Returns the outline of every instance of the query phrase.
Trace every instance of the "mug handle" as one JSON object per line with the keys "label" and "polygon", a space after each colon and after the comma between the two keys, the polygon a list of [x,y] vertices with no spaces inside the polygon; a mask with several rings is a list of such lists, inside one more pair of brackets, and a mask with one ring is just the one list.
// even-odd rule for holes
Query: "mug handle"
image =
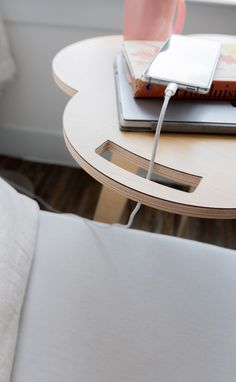
{"label": "mug handle", "polygon": [[186,9],[185,1],[183,0],[177,0],[177,14],[175,22],[173,29],[173,33],[176,34],[180,34],[182,31],[185,19]]}

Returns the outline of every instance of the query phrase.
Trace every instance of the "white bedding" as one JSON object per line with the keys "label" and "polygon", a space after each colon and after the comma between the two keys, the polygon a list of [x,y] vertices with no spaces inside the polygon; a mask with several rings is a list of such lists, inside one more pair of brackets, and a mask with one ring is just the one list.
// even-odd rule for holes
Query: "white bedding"
{"label": "white bedding", "polygon": [[4,84],[14,76],[15,72],[15,64],[10,53],[7,35],[6,34],[4,25],[2,20],[1,13],[0,14],[0,89],[2,90]]}
{"label": "white bedding", "polygon": [[29,273],[35,249],[38,220],[38,213],[39,209],[37,203],[30,199],[18,193],[3,180],[0,177],[0,382],[8,382],[10,378],[14,356],[19,320]]}

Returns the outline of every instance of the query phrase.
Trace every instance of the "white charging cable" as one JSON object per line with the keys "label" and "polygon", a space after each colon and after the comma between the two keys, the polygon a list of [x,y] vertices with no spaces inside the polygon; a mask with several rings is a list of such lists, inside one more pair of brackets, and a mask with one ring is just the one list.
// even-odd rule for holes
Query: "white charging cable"
{"label": "white charging cable", "polygon": [[[163,104],[161,110],[156,129],[153,146],[152,153],[146,177],[147,180],[150,180],[153,170],[158,145],[162,126],[164,118],[170,98],[175,94],[178,88],[178,85],[174,83],[169,83],[165,90],[165,95]],[[133,210],[130,215],[128,222],[124,227],[126,228],[130,228],[136,215],[141,207],[141,203],[139,202],[138,202]]]}

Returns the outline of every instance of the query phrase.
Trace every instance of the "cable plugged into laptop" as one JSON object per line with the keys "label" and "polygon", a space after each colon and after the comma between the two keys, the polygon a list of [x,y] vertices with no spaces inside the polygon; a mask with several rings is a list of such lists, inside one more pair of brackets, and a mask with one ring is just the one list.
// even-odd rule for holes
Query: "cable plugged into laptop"
{"label": "cable plugged into laptop", "polygon": [[[146,179],[150,180],[154,165],[161,130],[165,114],[170,98],[175,94],[178,87],[182,89],[205,94],[209,92],[220,54],[221,46],[219,42],[177,35],[173,35],[167,40],[166,40],[157,54],[149,64],[142,75],[142,80],[149,84],[166,85],[164,101],[161,110],[156,129],[151,159],[149,165]],[[138,203],[130,215],[128,223],[125,227],[129,228],[132,224],[133,220],[142,203]]]}
{"label": "cable plugged into laptop", "polygon": [[[165,95],[164,100],[158,120],[157,127],[155,133],[154,141],[151,158],[150,161],[146,178],[148,180],[150,180],[152,174],[156,156],[158,144],[159,142],[161,130],[163,123],[163,122],[168,105],[170,98],[175,95],[176,92],[179,86],[175,83],[169,83],[165,90]],[[126,228],[130,228],[136,215],[139,210],[142,204],[138,202],[133,210],[130,215],[128,222],[124,227]]]}

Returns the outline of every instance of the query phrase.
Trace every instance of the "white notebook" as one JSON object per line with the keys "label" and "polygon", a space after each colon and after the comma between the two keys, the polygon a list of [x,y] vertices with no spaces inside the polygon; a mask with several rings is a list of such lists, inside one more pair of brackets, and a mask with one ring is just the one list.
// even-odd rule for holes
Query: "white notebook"
{"label": "white notebook", "polygon": [[[166,113],[162,129],[163,132],[206,133],[229,134],[236,134],[236,107],[229,101],[178,100],[171,99]],[[126,77],[122,55],[121,54],[116,57],[115,64],[115,76],[117,99],[118,113],[121,130],[132,131],[154,131],[156,126],[163,101],[163,99],[150,99],[146,98],[138,99],[133,97],[131,89]]]}

